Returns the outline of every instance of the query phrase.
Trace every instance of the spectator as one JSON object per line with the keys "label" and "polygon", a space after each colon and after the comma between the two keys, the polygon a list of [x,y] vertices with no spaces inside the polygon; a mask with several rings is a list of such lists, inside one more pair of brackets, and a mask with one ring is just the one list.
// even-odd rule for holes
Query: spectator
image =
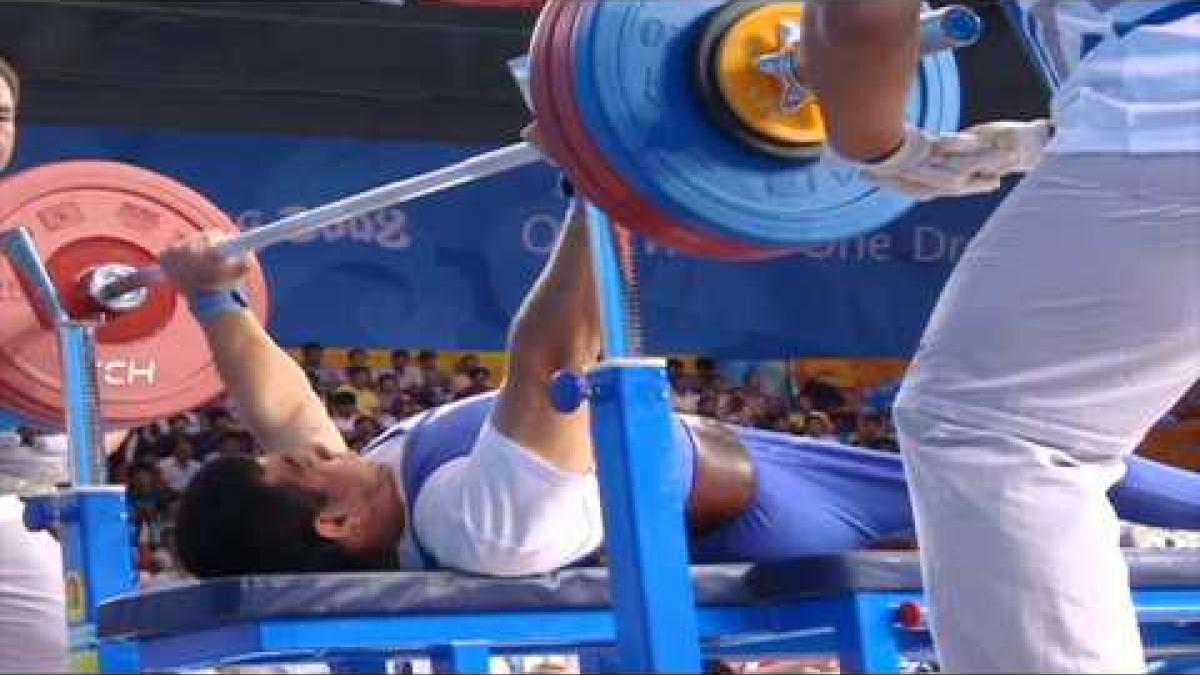
{"label": "spectator", "polygon": [[392,407],[379,420],[385,428],[422,412],[428,407],[422,404],[422,400],[419,395],[422,390],[401,391],[393,401]]}
{"label": "spectator", "polygon": [[364,366],[351,366],[346,370],[350,380],[345,387],[353,391],[355,395],[359,412],[364,415],[374,415],[380,411],[380,400],[376,392],[371,370]]}
{"label": "spectator", "polygon": [[155,465],[135,464],[130,468],[127,489],[127,504],[133,523],[133,538],[132,545],[142,540],[142,530],[144,524],[156,522],[158,514],[166,509],[167,496],[162,486],[161,479]]}
{"label": "spectator", "polygon": [[701,396],[700,392],[695,389],[691,389],[677,390],[672,388],[672,397],[673,405],[678,412],[689,413],[696,413],[699,400]]}
{"label": "spectator", "polygon": [[493,387],[490,380],[491,376],[490,370],[481,366],[477,366],[470,370],[466,375],[466,385],[458,391],[455,396],[455,400],[466,398],[491,391]]}
{"label": "spectator", "polygon": [[395,377],[397,389],[408,389],[423,386],[423,377],[421,368],[411,363],[411,359],[409,351],[402,349],[396,349],[391,351],[391,374]]}
{"label": "spectator", "polygon": [[856,430],[850,440],[851,444],[866,448],[883,451],[898,452],[898,443],[889,435],[885,417],[876,411],[864,411],[859,416]]}
{"label": "spectator", "polygon": [[153,463],[168,454],[167,439],[158,423],[137,428],[130,436],[125,445],[133,463]]}
{"label": "spectator", "polygon": [[170,435],[191,436],[197,429],[197,425],[190,413],[172,415],[168,420],[166,433]]}
{"label": "spectator", "polygon": [[747,377],[746,383],[747,387],[752,388],[771,398],[786,398],[788,394],[788,383],[787,366],[785,361],[764,361],[752,367]]}
{"label": "spectator", "polygon": [[425,391],[425,399],[431,402],[427,405],[440,405],[448,400],[451,392],[451,381],[448,375],[441,370],[437,351],[421,351],[418,355],[418,366],[421,370],[422,380],[422,387]]}
{"label": "spectator", "polygon": [[347,353],[347,368],[346,373],[348,378],[350,369],[359,368],[367,368],[370,372],[371,366],[369,353],[364,348],[352,348]]}
{"label": "spectator", "polygon": [[667,359],[667,373],[672,392],[673,405],[679,412],[694,413],[700,394],[697,381],[686,373],[684,363],[681,359],[672,357]]}
{"label": "spectator", "polygon": [[784,414],[776,414],[768,419],[763,428],[780,433],[796,433],[788,415]]}
{"label": "spectator", "polygon": [[864,396],[863,400],[865,405],[882,414],[886,417],[890,417],[890,412],[893,406],[901,384],[901,380],[897,379],[885,383],[875,388],[868,391]]}
{"label": "spectator", "polygon": [[151,589],[187,579],[174,555],[174,527],[166,524],[161,530],[158,543],[148,543],[139,547],[139,588]]}
{"label": "spectator", "polygon": [[836,433],[836,428],[828,414],[823,411],[817,410],[807,414],[805,420],[804,435],[815,439],[832,441],[836,442],[841,441]]}
{"label": "spectator", "polygon": [[702,389],[714,389],[719,390],[725,387],[725,381],[718,367],[716,360],[710,357],[700,357],[695,360],[695,366],[697,385]]}
{"label": "spectator", "polygon": [[325,351],[321,344],[314,342],[310,342],[303,345],[301,351],[301,365],[316,389],[324,393],[329,392],[342,383],[337,370],[327,366],[325,362]]}
{"label": "spectator", "polygon": [[240,430],[232,414],[226,408],[219,406],[213,406],[205,410],[202,416],[206,423],[205,427],[192,436],[195,457],[201,461],[206,461],[217,453],[224,436],[228,434]]}
{"label": "spectator", "polygon": [[[107,455],[107,483],[111,485],[127,484],[129,480],[129,472],[132,465],[132,454],[130,450],[135,434],[129,432],[115,450]],[[0,439],[0,453],[5,452],[5,442]]]}
{"label": "spectator", "polygon": [[381,434],[383,430],[381,424],[374,416],[366,415],[361,415],[355,420],[353,430],[347,439],[347,443],[349,447],[359,453],[364,447]]}
{"label": "spectator", "polygon": [[348,436],[353,432],[355,420],[360,415],[355,390],[344,387],[334,392],[330,398],[330,408],[331,416],[337,428],[344,436]]}
{"label": "spectator", "polygon": [[756,384],[752,382],[746,386],[740,389],[740,394],[745,405],[746,413],[746,425],[765,428],[770,426],[772,415],[776,406],[773,400],[757,388]]}
{"label": "spectator", "polygon": [[[391,411],[395,403],[395,399],[399,396],[401,392],[396,375],[391,371],[386,371],[378,375],[375,391],[379,401],[379,410],[384,412]],[[409,387],[405,389],[413,389],[417,387]]]}
{"label": "spectator", "polygon": [[752,412],[749,408],[740,390],[735,389],[728,392],[719,407],[718,419],[727,424],[743,426],[753,426]]}
{"label": "spectator", "polygon": [[166,437],[162,435],[161,428],[157,423],[126,432],[123,438],[108,458],[110,482],[114,484],[127,484],[130,479],[130,471],[134,465],[155,465],[160,458],[168,453],[164,448]]}
{"label": "spectator", "polygon": [[324,397],[328,392],[328,390],[317,375],[310,371],[305,371],[305,374],[308,380],[310,386],[319,396]]}
{"label": "spectator", "polygon": [[134,519],[133,534],[140,551],[152,547],[160,545],[162,540],[161,533],[165,526],[164,512],[162,508],[146,503],[142,503],[134,511]]}
{"label": "spectator", "polygon": [[202,463],[196,460],[193,455],[193,447],[191,441],[184,435],[174,435],[169,437],[168,446],[170,450],[170,456],[162,459],[157,463],[163,483],[172,499],[184,490],[193,477],[202,468]]}
{"label": "spectator", "polygon": [[481,365],[480,360],[478,355],[473,353],[469,353],[461,356],[458,361],[454,370],[456,374],[469,375],[470,372]]}
{"label": "spectator", "polygon": [[238,456],[253,456],[257,454],[253,437],[248,432],[232,430],[223,433],[216,445],[216,451],[209,455],[209,462],[221,457]]}
{"label": "spectator", "polygon": [[455,366],[451,382],[451,390],[455,400],[462,398],[464,392],[471,386],[472,380],[471,374],[475,369],[480,367],[480,361],[478,355],[474,354],[464,354],[459,359]]}
{"label": "spectator", "polygon": [[797,391],[798,395],[807,398],[811,403],[813,410],[835,413],[846,405],[846,399],[838,387],[814,375],[805,374],[801,375]]}
{"label": "spectator", "polygon": [[668,379],[673,389],[678,392],[682,392],[690,390],[695,390],[699,388],[699,384],[696,379],[687,373],[684,361],[676,357],[667,358],[667,371]]}

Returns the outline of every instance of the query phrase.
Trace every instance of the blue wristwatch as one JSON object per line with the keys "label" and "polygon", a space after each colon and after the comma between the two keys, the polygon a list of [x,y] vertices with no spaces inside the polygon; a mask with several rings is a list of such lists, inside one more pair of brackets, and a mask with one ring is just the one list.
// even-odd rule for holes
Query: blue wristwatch
{"label": "blue wristwatch", "polygon": [[239,287],[214,290],[202,291],[193,294],[188,297],[189,306],[194,316],[201,325],[208,325],[218,316],[227,312],[249,309],[249,303],[243,290]]}

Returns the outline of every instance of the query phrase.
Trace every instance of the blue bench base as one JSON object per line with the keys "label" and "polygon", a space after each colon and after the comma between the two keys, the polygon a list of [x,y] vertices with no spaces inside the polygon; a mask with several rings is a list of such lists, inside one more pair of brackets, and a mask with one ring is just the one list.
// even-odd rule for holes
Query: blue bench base
{"label": "blue bench base", "polygon": [[[101,657],[106,670],[160,670],[232,663],[288,662],[370,657],[429,658],[449,672],[485,672],[488,654],[566,653],[611,646],[615,632],[606,570],[586,567],[527,579],[493,579],[438,572],[243,577],[199,582],[116,598],[100,607]],[[897,672],[905,660],[931,659],[930,635],[923,625],[902,626],[896,613],[904,604],[921,602],[919,565],[913,553],[866,552],[837,556],[817,556],[774,565],[693,567],[702,647],[708,656],[735,659],[829,656],[840,658],[844,672]],[[1200,651],[1200,551],[1129,551],[1139,617],[1150,654]]]}

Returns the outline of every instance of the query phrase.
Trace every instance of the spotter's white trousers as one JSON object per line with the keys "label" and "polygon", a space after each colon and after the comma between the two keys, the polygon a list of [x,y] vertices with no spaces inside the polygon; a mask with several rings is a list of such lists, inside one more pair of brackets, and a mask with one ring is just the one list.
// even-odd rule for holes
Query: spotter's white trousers
{"label": "spotter's white trousers", "polygon": [[896,421],[912,494],[934,636],[943,668],[951,672],[1136,672],[1146,670],[1124,562],[1119,549],[1119,523],[1104,493],[1122,476],[1123,462],[1150,428],[1200,375],[1200,154],[1163,155],[1051,155],[1013,191],[971,243],[943,291],[897,401]]}
{"label": "spotter's white trousers", "polygon": [[60,673],[68,671],[68,642],[61,551],[59,544],[46,532],[30,533],[22,523],[22,503],[13,495],[0,495],[0,673]]}

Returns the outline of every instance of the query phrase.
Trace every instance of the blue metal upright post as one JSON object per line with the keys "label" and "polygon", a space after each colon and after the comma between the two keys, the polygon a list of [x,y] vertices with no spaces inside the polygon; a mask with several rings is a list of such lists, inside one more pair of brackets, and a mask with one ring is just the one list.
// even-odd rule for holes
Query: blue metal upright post
{"label": "blue metal upright post", "polygon": [[431,654],[431,665],[434,673],[457,673],[465,675],[481,674],[485,675],[490,672],[491,651],[488,645],[480,643],[452,643],[436,647]]}
{"label": "blue metal upright post", "polygon": [[96,632],[97,609],[103,601],[134,589],[135,583],[124,488],[120,486],[84,486],[26,498],[25,524],[30,530],[57,529],[63,546],[63,560],[71,654],[75,672],[120,672],[130,669],[131,655],[114,650],[108,653],[120,657],[121,665],[102,663]]}
{"label": "blue metal upright post", "polygon": [[674,444],[675,427],[664,360],[628,357],[625,350],[641,341],[628,333],[629,293],[637,293],[619,267],[611,225],[601,210],[589,208],[594,264],[604,320],[606,360],[589,373],[593,437],[597,455],[615,619],[618,660],[623,672],[702,672],[698,625],[690,571],[684,511],[688,481]]}
{"label": "blue metal upright post", "polygon": [[[25,524],[31,530],[54,530],[62,543],[70,646],[75,672],[123,671],[137,668],[136,653],[115,646],[101,651],[96,634],[97,611],[101,602],[135,587],[130,534],[124,487],[104,485],[106,468],[98,401],[94,327],[71,320],[26,228],[17,228],[0,237],[0,245],[17,273],[35,293],[30,302],[52,321],[58,334],[64,389],[71,484],[56,491],[26,498]],[[112,664],[101,663],[101,655],[112,657]]]}

